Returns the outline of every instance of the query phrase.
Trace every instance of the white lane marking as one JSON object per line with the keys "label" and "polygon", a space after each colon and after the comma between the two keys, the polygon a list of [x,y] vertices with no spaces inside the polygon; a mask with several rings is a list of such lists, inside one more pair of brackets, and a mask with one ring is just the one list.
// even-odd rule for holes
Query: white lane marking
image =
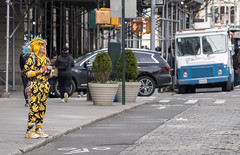
{"label": "white lane marking", "polygon": [[225,100],[221,99],[217,99],[213,104],[221,104],[225,103]]}
{"label": "white lane marking", "polygon": [[75,150],[76,148],[67,147],[65,148],[58,148],[59,151],[66,151]]}
{"label": "white lane marking", "polygon": [[177,104],[175,105],[171,105],[174,106],[184,106],[182,105]]}
{"label": "white lane marking", "polygon": [[169,100],[161,100],[158,102],[162,103],[166,103],[171,101]]}
{"label": "white lane marking", "polygon": [[175,96],[182,96],[182,94],[174,94],[176,95],[172,95]]}
{"label": "white lane marking", "polygon": [[137,100],[153,100],[157,97],[137,97]]}
{"label": "white lane marking", "polygon": [[83,153],[88,152],[90,151],[86,148],[81,148],[83,149],[78,149],[70,151],[71,152],[63,153],[64,154],[72,154]]}
{"label": "white lane marking", "polygon": [[189,119],[179,118],[175,118],[176,121],[187,121]]}
{"label": "white lane marking", "polygon": [[185,102],[185,104],[194,104],[199,100],[187,100],[189,101]]}
{"label": "white lane marking", "polygon": [[219,94],[227,94],[227,92],[222,92]]}
{"label": "white lane marking", "polygon": [[95,147],[91,149],[96,150],[98,150],[103,151],[112,149],[109,147]]}
{"label": "white lane marking", "polygon": [[158,110],[166,109],[166,106],[161,106],[157,108],[154,109],[160,109]]}

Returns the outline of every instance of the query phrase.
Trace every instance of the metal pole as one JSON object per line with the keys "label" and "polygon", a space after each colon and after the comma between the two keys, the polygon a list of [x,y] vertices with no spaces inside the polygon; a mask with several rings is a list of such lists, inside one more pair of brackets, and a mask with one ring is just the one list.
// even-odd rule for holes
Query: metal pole
{"label": "metal pole", "polygon": [[125,0],[122,0],[122,105],[125,105]]}
{"label": "metal pole", "polygon": [[151,33],[150,48],[151,50],[155,50],[155,6],[156,8],[155,4],[155,0],[152,0],[151,3]]}
{"label": "metal pole", "polygon": [[212,22],[215,23],[215,13],[214,4],[214,0],[212,0]]}
{"label": "metal pole", "polygon": [[227,24],[226,19],[226,14],[227,16],[226,12],[227,8],[226,10],[226,2],[224,1],[225,4],[224,9],[224,26],[228,25]]}
{"label": "metal pole", "polygon": [[162,8],[162,27],[161,34],[162,32],[162,37],[163,41],[162,39],[161,51],[162,57],[164,53],[164,52],[165,44],[164,46],[165,40],[165,36],[164,38],[165,34],[165,30],[164,32],[165,28],[165,19],[164,21],[165,17],[165,5],[163,5]]}
{"label": "metal pole", "polygon": [[[16,90],[15,87],[15,33],[12,37],[12,56],[13,54],[12,61],[13,61],[12,64],[12,77],[13,75],[12,79],[13,81],[12,86],[12,90]],[[15,27],[15,16],[13,12],[12,17],[13,15],[12,19],[13,17],[13,23],[12,21],[13,25],[13,31]]]}
{"label": "metal pole", "polygon": [[168,7],[169,5],[168,4],[170,3],[166,3],[166,25],[165,29],[166,35],[166,54],[165,52],[166,56],[165,57],[167,62],[169,63],[168,60],[168,55],[169,41],[169,19],[168,21],[169,16],[168,11]]}
{"label": "metal pole", "polygon": [[208,5],[206,5],[205,16],[205,22],[209,21],[208,20]]}
{"label": "metal pole", "polygon": [[[101,26],[97,25],[97,38],[96,36],[97,40],[97,49],[100,49],[100,27]],[[100,4],[99,0],[97,0],[97,10],[101,9],[100,8],[100,5],[99,2]]]}
{"label": "metal pole", "polygon": [[27,26],[28,34],[27,41],[30,41],[31,39],[31,29],[30,24],[31,26],[30,21],[30,7],[31,3],[32,2],[28,1],[28,10],[29,10],[27,14],[28,22]]}
{"label": "metal pole", "polygon": [[9,72],[8,74],[9,66],[9,26],[10,18],[9,20],[10,16],[9,18],[10,14],[10,9],[9,4],[10,6],[10,0],[5,1],[7,2],[7,22],[6,26],[7,24],[6,30],[7,28],[6,45],[6,93],[8,93],[8,78]]}

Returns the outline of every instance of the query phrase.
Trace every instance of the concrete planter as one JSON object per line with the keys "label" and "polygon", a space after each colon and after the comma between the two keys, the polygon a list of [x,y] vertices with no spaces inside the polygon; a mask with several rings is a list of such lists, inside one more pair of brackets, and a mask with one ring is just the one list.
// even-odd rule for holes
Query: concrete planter
{"label": "concrete planter", "polygon": [[112,105],[114,98],[116,94],[118,88],[118,84],[104,84],[94,83],[90,83],[88,84],[92,99],[94,105],[104,106],[108,106]]}
{"label": "concrete planter", "polygon": [[[125,101],[128,102],[135,102],[140,88],[141,84],[140,82],[125,82]],[[122,82],[117,83],[119,84],[119,87],[117,93],[117,97],[118,101],[120,101],[121,103],[122,99]]]}

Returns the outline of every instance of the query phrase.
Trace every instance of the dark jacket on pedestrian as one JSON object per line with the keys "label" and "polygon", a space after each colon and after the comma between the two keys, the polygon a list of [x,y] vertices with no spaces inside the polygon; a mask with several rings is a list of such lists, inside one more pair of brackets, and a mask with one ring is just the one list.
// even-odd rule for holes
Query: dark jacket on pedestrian
{"label": "dark jacket on pedestrian", "polygon": [[58,72],[70,72],[72,67],[74,67],[74,61],[71,55],[68,54],[70,53],[61,53],[60,57],[59,55],[58,57],[54,64],[55,64],[56,67],[58,67]]}
{"label": "dark jacket on pedestrian", "polygon": [[25,56],[23,52],[22,54],[21,52],[19,62],[21,71],[25,70],[24,69],[24,66],[27,59],[28,58],[26,54]]}

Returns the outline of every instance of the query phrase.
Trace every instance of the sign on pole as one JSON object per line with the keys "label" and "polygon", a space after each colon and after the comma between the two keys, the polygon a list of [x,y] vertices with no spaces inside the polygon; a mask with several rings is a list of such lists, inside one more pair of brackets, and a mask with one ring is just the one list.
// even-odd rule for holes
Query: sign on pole
{"label": "sign on pole", "polygon": [[[128,0],[126,4],[125,2],[125,18],[136,18],[137,14],[137,0]],[[122,15],[122,1],[120,0],[110,0],[111,18],[112,17],[121,17]]]}

